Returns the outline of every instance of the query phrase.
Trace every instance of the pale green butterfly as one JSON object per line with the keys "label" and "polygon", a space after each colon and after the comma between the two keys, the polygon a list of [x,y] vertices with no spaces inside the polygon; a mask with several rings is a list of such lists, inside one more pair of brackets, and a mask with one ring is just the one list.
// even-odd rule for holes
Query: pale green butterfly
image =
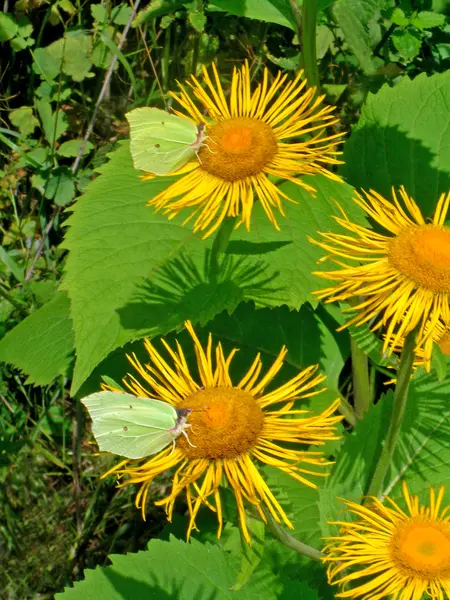
{"label": "pale green butterfly", "polygon": [[175,441],[180,434],[184,434],[190,443],[185,430],[191,426],[185,422],[192,410],[188,409],[176,409],[168,403],[151,398],[144,398],[125,393],[109,391],[102,391],[90,395],[81,400],[88,410],[93,422],[93,432],[100,450],[109,452],[132,459],[142,458],[157,453],[171,443],[175,446]]}
{"label": "pale green butterfly", "polygon": [[131,155],[136,169],[153,173],[157,175],[166,175],[180,168],[194,156],[202,144],[205,138],[205,127],[203,123],[197,126],[189,120],[168,113],[156,108],[146,107],[132,110],[125,115],[130,125]]}

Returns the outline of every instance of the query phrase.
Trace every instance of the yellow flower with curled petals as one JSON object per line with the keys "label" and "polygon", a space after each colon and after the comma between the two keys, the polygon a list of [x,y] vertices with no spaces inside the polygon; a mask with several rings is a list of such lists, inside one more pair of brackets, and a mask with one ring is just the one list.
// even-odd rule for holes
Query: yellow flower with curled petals
{"label": "yellow flower with curled petals", "polygon": [[407,509],[403,511],[392,499],[386,498],[387,504],[383,504],[376,498],[370,498],[371,504],[362,506],[350,501],[345,502],[348,512],[357,517],[354,521],[334,523],[340,526],[339,535],[328,538],[329,544],[324,548],[325,556],[323,560],[328,566],[329,583],[339,586],[340,592],[335,595],[339,598],[361,598],[365,600],[381,600],[387,598],[394,600],[421,600],[426,593],[431,599],[442,600],[450,597],[450,506],[441,507],[444,494],[444,486],[437,493],[431,488],[429,506],[420,505],[417,496],[410,495],[407,486],[403,482],[403,492]]}
{"label": "yellow flower with curled petals", "polygon": [[322,241],[309,240],[328,252],[320,262],[331,259],[339,268],[335,270],[315,272],[318,277],[336,281],[336,285],[314,292],[317,297],[327,302],[353,300],[353,304],[349,310],[356,313],[341,329],[352,324],[359,325],[373,321],[372,330],[385,327],[383,351],[393,352],[409,333],[417,328],[416,351],[420,350],[432,335],[440,321],[450,322],[450,227],[445,225],[450,201],[450,193],[440,195],[431,223],[425,220],[419,208],[402,186],[400,190],[401,203],[393,189],[393,203],[374,191],[365,192],[365,199],[359,193],[354,200],[376,223],[386,230],[385,234],[351,222],[344,212],[335,220],[351,234],[320,233]]}
{"label": "yellow flower with curled petals", "polygon": [[175,469],[171,491],[155,504],[164,506],[170,521],[176,499],[183,493],[187,501],[189,512],[188,538],[194,528],[198,511],[203,504],[216,513],[220,535],[223,523],[220,487],[226,481],[234,494],[242,530],[246,540],[250,540],[245,514],[246,504],[253,505],[265,522],[264,506],[275,520],[292,527],[288,517],[270,489],[257,466],[257,461],[278,468],[306,486],[316,488],[309,476],[327,476],[326,467],[331,464],[321,452],[308,449],[304,445],[319,446],[329,440],[336,439],[336,425],[343,418],[334,414],[339,405],[339,400],[334,401],[323,413],[316,415],[296,407],[298,400],[308,398],[320,393],[323,389],[315,389],[324,381],[324,376],[315,374],[318,366],[308,367],[286,383],[267,392],[267,388],[281,369],[287,351],[285,347],[264,375],[259,353],[244,376],[235,386],[230,375],[230,368],[236,350],[225,356],[220,342],[213,351],[211,334],[204,350],[190,322],[185,322],[186,327],[194,342],[199,378],[193,378],[179,342],[174,350],[163,340],[163,344],[171,358],[168,363],[148,340],[145,344],[151,361],[144,367],[134,356],[128,357],[145,384],[131,374],[125,384],[133,394],[142,397],[151,397],[166,401],[178,409],[190,408],[188,439],[183,436],[177,438],[175,448],[167,448],[149,459],[123,461],[104,475],[118,474],[122,485],[140,484],[135,505],[141,509],[144,518],[150,485],[157,476],[169,469]]}
{"label": "yellow flower with curled petals", "polygon": [[[243,223],[249,231],[254,201],[259,200],[272,224],[279,229],[274,211],[284,214],[282,201],[290,201],[289,197],[276,186],[271,176],[294,182],[311,193],[315,192],[314,187],[305,181],[301,176],[320,173],[336,181],[343,181],[325,166],[341,163],[336,158],[342,133],[324,134],[324,127],[336,124],[339,120],[332,114],[335,107],[321,105],[324,96],[315,97],[315,88],[308,88],[302,73],[287,83],[287,75],[278,74],[269,84],[269,72],[265,68],[262,82],[252,91],[249,68],[247,64],[233,72],[230,93],[227,101],[216,67],[212,65],[214,81],[210,78],[207,70],[203,67],[203,79],[205,86],[193,75],[187,83],[194,97],[180,84],[180,94],[171,94],[184,111],[174,111],[177,115],[188,119],[197,125],[205,124],[207,139],[197,154],[197,158],[170,175],[184,175],[149,201],[149,205],[162,210],[172,218],[185,208],[192,209],[185,223],[194,218],[194,231],[204,232],[204,238],[214,232],[226,217],[238,217],[238,224]],[[151,173],[143,179],[155,177]]]}

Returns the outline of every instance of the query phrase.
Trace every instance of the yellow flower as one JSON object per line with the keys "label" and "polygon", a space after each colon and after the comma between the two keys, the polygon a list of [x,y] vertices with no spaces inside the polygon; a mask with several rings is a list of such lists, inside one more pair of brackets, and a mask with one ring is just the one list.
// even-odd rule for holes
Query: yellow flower
{"label": "yellow flower", "polygon": [[362,506],[350,501],[345,502],[349,512],[357,517],[356,521],[334,523],[341,526],[339,536],[328,538],[332,541],[325,549],[324,562],[329,563],[328,570],[329,582],[340,586],[342,591],[336,597],[349,598],[362,598],[366,600],[380,600],[388,597],[392,600],[421,600],[424,594],[434,599],[450,598],[450,506],[441,509],[444,492],[443,486],[437,494],[430,488],[430,506],[420,506],[418,498],[409,494],[407,486],[403,482],[403,491],[408,511],[401,510],[397,504],[388,498],[389,505],[384,505],[376,498],[371,498],[372,505]]}
{"label": "yellow flower", "polygon": [[[366,200],[358,193],[355,201],[373,220],[387,231],[385,235],[351,222],[344,212],[342,218],[336,218],[337,222],[353,234],[320,233],[325,241],[311,241],[330,253],[320,261],[330,259],[339,266],[339,270],[314,273],[320,277],[337,281],[336,285],[316,292],[316,296],[329,302],[355,299],[353,305],[348,310],[357,312],[341,329],[352,324],[358,325],[374,320],[372,331],[386,325],[383,350],[390,354],[406,335],[418,327],[416,345],[419,350],[432,334],[439,320],[449,320],[450,274],[450,228],[444,225],[450,201],[450,194],[440,196],[432,221],[427,223],[415,203],[401,186],[400,191],[404,209],[393,190],[393,204],[374,191],[365,192]],[[352,260],[357,264],[348,264]]]}
{"label": "yellow flower", "polygon": [[[423,366],[429,373],[431,366],[431,361],[433,349],[433,344],[437,344],[441,352],[445,356],[450,356],[450,325],[438,320],[430,332],[430,327],[427,323],[424,330],[426,340],[422,348],[419,348],[415,356],[414,367]],[[402,353],[404,339],[401,339],[393,348],[394,352]]]}
{"label": "yellow flower", "polygon": [[289,527],[293,526],[255,465],[255,460],[276,467],[307,486],[318,487],[307,477],[328,475],[322,468],[332,463],[324,459],[323,453],[299,448],[299,444],[321,445],[327,440],[336,439],[335,426],[343,417],[333,415],[339,405],[339,399],[320,415],[310,415],[308,411],[295,408],[297,400],[311,397],[324,390],[313,389],[324,381],[324,376],[316,375],[317,366],[309,367],[281,386],[270,391],[265,390],[280,370],[287,351],[284,347],[265,375],[261,375],[262,365],[259,353],[244,377],[234,386],[230,377],[229,371],[236,349],[226,357],[220,342],[213,351],[211,334],[205,350],[201,345],[190,322],[185,322],[186,327],[194,342],[199,377],[197,382],[191,374],[182,349],[178,342],[175,351],[163,340],[164,345],[171,359],[172,366],[161,356],[150,342],[145,341],[151,364],[142,367],[134,355],[128,359],[148,386],[148,390],[132,375],[126,386],[137,396],[158,398],[178,408],[190,408],[188,440],[181,436],[177,439],[175,449],[167,448],[152,458],[138,461],[123,461],[106,474],[115,473],[124,478],[123,484],[140,484],[136,505],[145,517],[145,508],[150,486],[155,477],[169,469],[175,468],[172,487],[166,498],[155,503],[164,506],[169,520],[172,516],[175,499],[185,491],[189,513],[188,538],[193,528],[202,503],[217,514],[219,537],[222,529],[222,516],[220,484],[226,481],[234,493],[243,534],[249,540],[245,514],[245,503],[252,504],[265,521],[264,505],[277,522],[283,521]]}
{"label": "yellow flower", "polygon": [[[292,82],[286,83],[287,76],[279,74],[270,85],[268,70],[264,70],[263,82],[252,93],[249,69],[246,63],[240,70],[234,69],[229,97],[227,101],[216,69],[213,64],[214,83],[205,68],[202,68],[206,91],[193,75],[187,84],[197,99],[195,103],[181,83],[179,95],[171,94],[185,111],[175,113],[197,124],[205,123],[207,139],[198,153],[198,159],[187,164],[175,173],[185,175],[151,200],[148,204],[164,211],[171,219],[184,208],[193,208],[185,223],[195,216],[194,231],[205,231],[204,237],[210,235],[227,216],[238,217],[249,231],[252,210],[255,198],[259,199],[270,221],[279,230],[274,213],[274,208],[284,215],[281,200],[291,200],[273,182],[268,176],[273,176],[294,182],[312,193],[316,190],[297,176],[320,173],[337,181],[342,180],[326,169],[323,164],[339,164],[337,147],[343,134],[324,135],[324,127],[337,123],[338,119],[331,115],[335,107],[321,106],[324,96],[316,98],[314,88],[306,89],[306,82],[300,72]],[[143,178],[154,178],[150,175]]]}

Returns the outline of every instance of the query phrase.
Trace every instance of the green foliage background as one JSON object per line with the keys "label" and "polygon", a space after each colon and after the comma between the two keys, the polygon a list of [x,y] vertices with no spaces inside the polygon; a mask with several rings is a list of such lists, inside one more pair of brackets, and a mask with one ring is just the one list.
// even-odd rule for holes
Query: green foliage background
{"label": "green foliage background", "polygon": [[[322,568],[288,548],[256,520],[251,524],[255,542],[251,549],[241,544],[232,498],[224,498],[228,524],[220,541],[215,538],[215,520],[205,509],[200,518],[200,531],[189,544],[185,542],[185,508],[181,502],[171,525],[150,502],[145,525],[133,505],[135,490],[114,488],[114,480],[99,481],[99,474],[114,464],[114,457],[95,456],[78,398],[99,389],[102,374],[120,380],[129,370],[124,354],[133,351],[144,359],[142,337],[190,342],[182,323],[190,318],[204,341],[209,331],[229,349],[239,347],[232,374],[236,380],[259,351],[268,366],[284,343],[289,350],[281,380],[316,362],[327,377],[328,392],[308,401],[310,410],[321,411],[339,395],[348,409],[342,440],[325,446],[326,456],[337,461],[330,476],[315,491],[268,467],[263,474],[295,526],[292,535],[319,550],[324,536],[336,531],[326,521],[343,518],[338,496],[358,501],[367,490],[392,407],[392,388],[386,367],[396,365],[381,355],[381,341],[365,327],[337,333],[343,318],[339,308],[320,305],[311,293],[327,283],[313,275],[322,251],[307,241],[320,231],[339,232],[336,201],[354,222],[369,225],[352,199],[355,189],[373,189],[389,197],[393,186],[403,184],[429,217],[440,193],[450,190],[450,31],[447,8],[437,0],[394,3],[389,0],[321,0],[318,7],[316,44],[317,66],[326,101],[337,106],[341,130],[348,130],[340,172],[346,183],[337,183],[320,176],[305,178],[318,190],[315,199],[293,183],[281,182],[279,188],[297,202],[287,204],[277,233],[257,204],[249,233],[242,227],[233,233],[216,275],[211,264],[212,240],[202,241],[179,218],[169,221],[145,205],[171,181],[141,181],[131,162],[124,113],[138,105],[164,105],[176,83],[216,61],[226,88],[234,65],[248,59],[256,82],[266,66],[273,75],[280,68],[294,75],[303,62],[299,40],[297,3],[286,0],[187,2],[160,0],[147,3],[133,16],[131,5],[117,2],[78,4],[69,0],[22,2],[0,15],[0,46],[8,69],[2,74],[0,204],[1,215],[0,284],[0,548],[6,559],[0,582],[6,598],[50,597],[65,598],[249,598],[333,598]],[[416,371],[410,390],[409,407],[384,492],[401,502],[401,478],[426,501],[429,486],[449,482],[448,380],[445,365],[437,372]],[[355,428],[349,339],[371,357],[372,407]],[[170,473],[156,485],[152,499],[157,500],[170,482]]]}

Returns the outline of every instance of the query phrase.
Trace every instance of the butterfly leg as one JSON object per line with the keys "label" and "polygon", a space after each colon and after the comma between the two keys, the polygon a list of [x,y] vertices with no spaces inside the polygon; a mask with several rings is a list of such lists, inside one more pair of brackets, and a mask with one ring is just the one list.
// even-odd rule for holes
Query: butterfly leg
{"label": "butterfly leg", "polygon": [[188,436],[185,430],[183,430],[182,433],[186,438],[188,442],[191,447],[195,448],[198,446],[193,445],[190,441]]}

